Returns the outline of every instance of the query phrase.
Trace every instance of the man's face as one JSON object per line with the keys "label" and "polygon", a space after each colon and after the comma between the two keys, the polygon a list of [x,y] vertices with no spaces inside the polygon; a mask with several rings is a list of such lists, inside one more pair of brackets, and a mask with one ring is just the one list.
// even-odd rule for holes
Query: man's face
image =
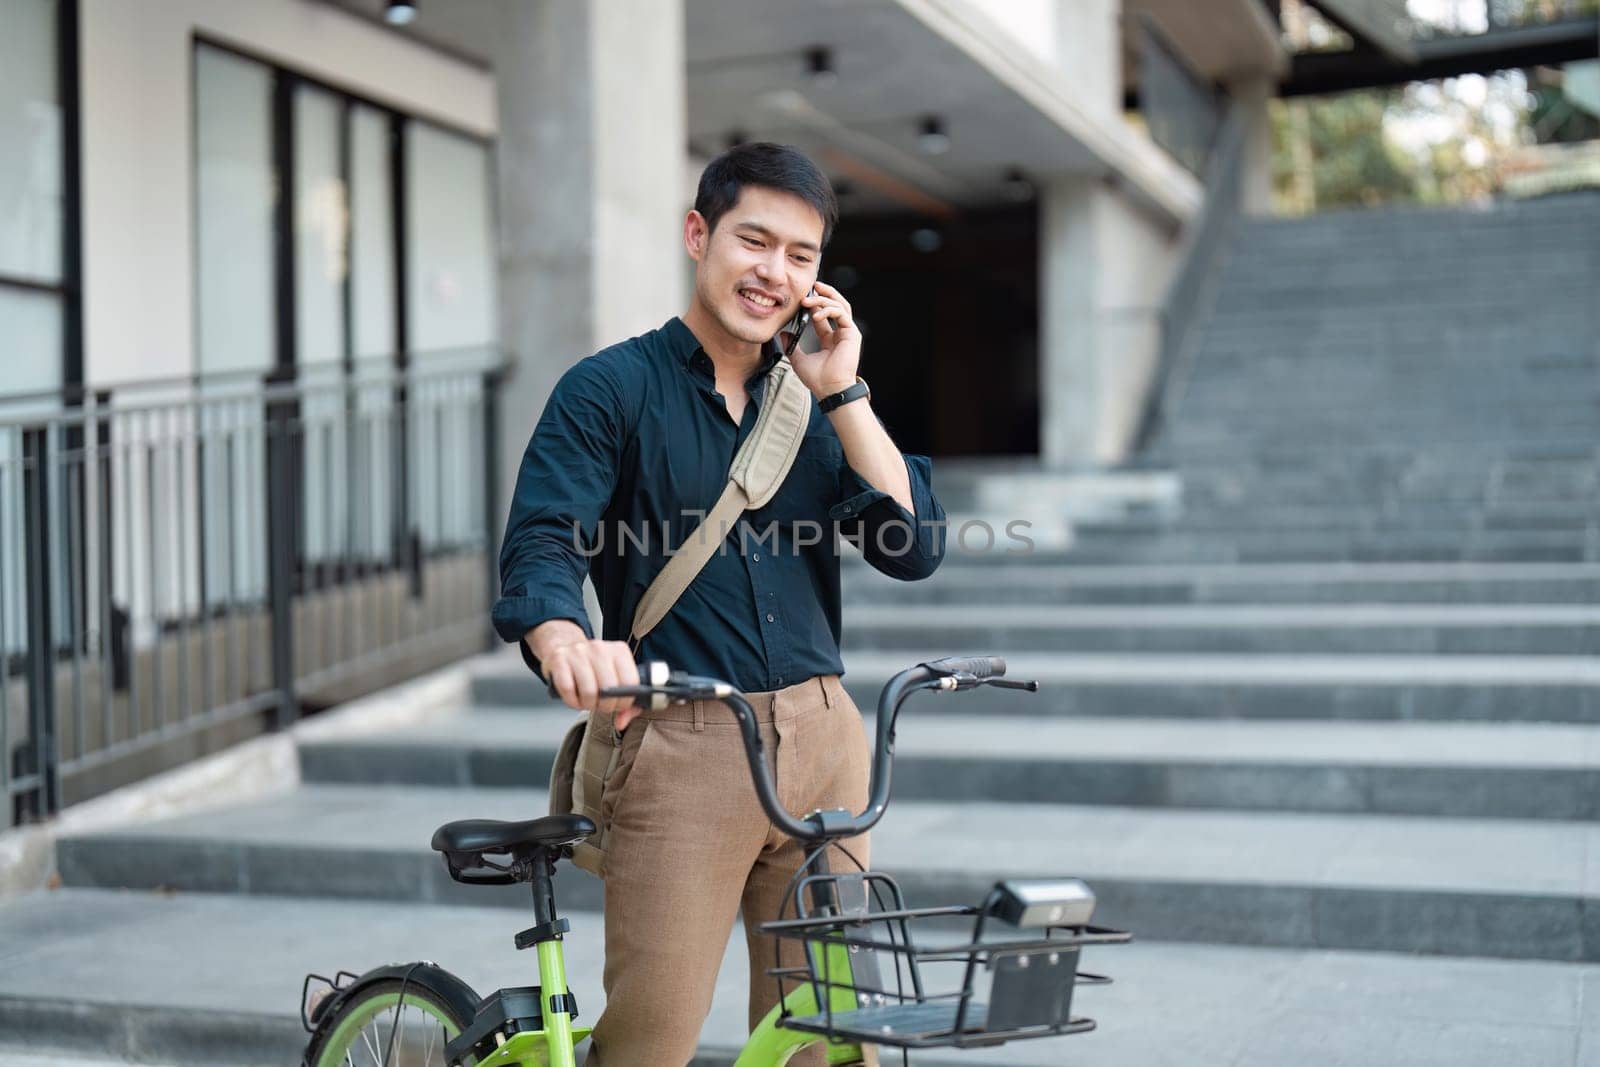
{"label": "man's face", "polygon": [[696,299],[726,333],[742,342],[760,344],[772,338],[797,312],[799,300],[807,294],[817,278],[824,221],[816,210],[797,195],[759,186],[746,186],[734,206],[718,221],[715,230],[707,232],[705,218],[691,211],[685,225],[685,243],[696,264],[695,281]]}

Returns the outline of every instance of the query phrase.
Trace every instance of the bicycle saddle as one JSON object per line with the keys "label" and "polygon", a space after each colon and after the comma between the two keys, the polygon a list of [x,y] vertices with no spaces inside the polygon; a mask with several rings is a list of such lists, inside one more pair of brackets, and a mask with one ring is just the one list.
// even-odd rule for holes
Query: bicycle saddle
{"label": "bicycle saddle", "polygon": [[512,852],[538,847],[557,848],[580,841],[597,831],[595,825],[588,817],[570,814],[562,814],[521,821],[509,821],[474,819],[454,821],[438,828],[432,837],[431,846],[436,851],[453,854]]}

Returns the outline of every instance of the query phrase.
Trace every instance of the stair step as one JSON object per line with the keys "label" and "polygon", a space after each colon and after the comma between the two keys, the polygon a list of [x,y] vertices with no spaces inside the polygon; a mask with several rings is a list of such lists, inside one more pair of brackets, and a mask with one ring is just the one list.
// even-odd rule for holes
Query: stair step
{"label": "stair step", "polygon": [[[1219,513],[1212,521],[1181,521],[1141,542],[1118,533],[1080,538],[1073,559],[1104,563],[1322,561],[1600,561],[1600,525],[1589,515],[1557,522],[1534,518],[1391,521],[1370,514],[1420,496],[1485,505],[1504,501],[1566,503],[1591,500],[1600,489],[1600,355],[1592,342],[1599,324],[1593,299],[1600,261],[1593,235],[1600,224],[1600,197],[1590,194],[1535,205],[1497,203],[1490,211],[1387,211],[1246,224],[1237,232],[1216,299],[1198,330],[1147,463],[1157,458],[1182,470],[1190,515],[1211,502]],[[1265,529],[1255,506],[1343,504],[1353,515],[1301,530]],[[1568,452],[1561,469],[1508,470],[1508,457],[1531,452]],[[1268,456],[1275,470],[1268,477],[1260,469]]]}
{"label": "stair step", "polygon": [[[895,874],[914,906],[980,898],[998,877],[1081,876],[1097,888],[1100,920],[1158,939],[1573,961],[1600,959],[1600,939],[1586,930],[1585,910],[1599,904],[1600,868],[1585,865],[1600,828],[1551,820],[1451,819],[1379,815],[1232,813],[1068,805],[900,802],[873,836],[874,866]],[[525,818],[546,809],[543,791],[305,786],[284,797],[117,830],[64,836],[57,846],[61,877],[68,886],[372,899],[408,902],[527,906],[523,893],[455,885],[426,844],[436,826],[456,818]],[[598,882],[570,871],[557,878],[569,907],[598,904]]]}
{"label": "stair step", "polygon": [[1600,507],[1558,499],[1490,503],[1482,502],[1439,504],[1413,508],[1398,504],[1326,508],[1314,503],[1246,506],[1211,500],[1189,506],[1178,516],[1125,517],[1101,522],[1076,522],[1073,529],[1079,534],[1134,535],[1175,533],[1236,534],[1263,530],[1343,532],[1373,535],[1424,531],[1469,534],[1482,530],[1520,530],[1585,532],[1600,526]]}
{"label": "stair step", "polygon": [[1559,603],[1600,604],[1600,565],[1447,564],[1322,566],[1286,565],[1222,566],[1084,566],[1047,562],[997,566],[954,555],[928,581],[899,582],[865,567],[852,568],[843,584],[847,618],[853,620],[855,604],[1192,603],[1286,604],[1353,603]]}
{"label": "stair step", "polygon": [[[1549,819],[1600,819],[1600,727],[1496,724],[1280,722],[1108,719],[1047,720],[949,713],[935,717],[907,714],[897,744],[894,785],[896,799],[1340,812]],[[303,779],[309,783],[524,789],[547,780],[559,741],[575,716],[568,710],[480,708],[439,719],[402,734],[303,744],[299,749]]]}
{"label": "stair step", "polygon": [[[1600,723],[1600,662],[1591,657],[1383,656],[1075,655],[1030,653],[1006,656],[1011,677],[1039,680],[1041,691],[1026,695],[989,689],[963,694],[961,701],[925,700],[916,707],[918,716],[946,713],[1089,717],[1469,721]],[[519,663],[514,669],[486,670],[472,677],[472,702],[482,706],[550,707],[552,702]],[[845,683],[859,708],[873,710],[884,681],[919,659],[913,653],[880,651],[849,653]],[[971,646],[943,648],[939,655],[985,651]]]}
{"label": "stair step", "polygon": [[1142,539],[1135,535],[1102,535],[1088,530],[1075,541],[1067,557],[1073,562],[1119,564],[1242,564],[1323,561],[1332,563],[1513,562],[1580,563],[1600,560],[1600,545],[1588,530],[1481,530],[1466,538],[1428,530],[1353,535],[1336,531],[1248,530],[1230,536],[1180,533]]}
{"label": "stair step", "polygon": [[924,654],[941,648],[994,648],[1026,652],[1149,652],[1425,654],[1524,654],[1585,655],[1600,652],[1600,607],[1589,605],[1210,605],[969,605],[938,612],[914,605],[854,605],[845,649],[909,650]]}
{"label": "stair step", "polygon": [[[151,1062],[266,1065],[297,1062],[306,1040],[295,1013],[304,974],[430,957],[481,992],[533,982],[531,956],[511,948],[519,919],[496,909],[277,898],[62,890],[0,905],[0,941],[13,950],[0,960],[0,1040],[19,1046]],[[1100,1023],[1093,1033],[956,1053],[920,1052],[914,1061],[926,1067],[990,1064],[1101,1067],[1170,1063],[1175,1050],[1194,1063],[1273,1067],[1286,1063],[1447,1063],[1455,1067],[1494,1067],[1517,1062],[1569,1067],[1600,1038],[1600,1022],[1585,1007],[1598,969],[1584,964],[1407,956],[1383,953],[1188,944],[1138,939],[1133,944],[1086,951],[1083,966],[1115,977],[1114,985],[1079,989],[1073,1004]],[[741,933],[731,938],[694,1067],[727,1067],[744,1036],[746,968]],[[602,1004],[600,915],[568,909],[567,965],[582,1024],[592,1025]],[[128,1004],[128,989],[142,991],[136,1003]]]}

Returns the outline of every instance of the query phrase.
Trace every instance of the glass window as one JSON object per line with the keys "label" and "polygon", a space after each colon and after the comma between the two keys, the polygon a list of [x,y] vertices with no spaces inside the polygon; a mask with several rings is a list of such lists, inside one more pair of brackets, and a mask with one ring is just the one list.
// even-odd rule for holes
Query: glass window
{"label": "glass window", "polygon": [[347,216],[346,191],[341,164],[342,101],[326,91],[301,84],[294,90],[293,107],[297,344],[296,359],[302,368],[343,362],[345,351],[344,285],[347,271]]}
{"label": "glass window", "polygon": [[344,496],[347,443],[343,384],[345,352],[345,287],[348,241],[346,190],[341,159],[342,100],[321,89],[302,84],[295,87],[293,100],[296,327],[296,358],[304,391],[300,413],[302,433],[303,551],[308,558],[320,560],[338,557],[344,544],[347,518]]}
{"label": "glass window", "polygon": [[489,152],[487,146],[415,121],[408,126],[406,139],[407,207],[407,284],[411,351],[421,357],[454,349],[481,359],[495,340],[495,260],[492,243]]}
{"label": "glass window", "polygon": [[60,295],[50,292],[0,286],[0,337],[4,343],[4,357],[0,359],[0,396],[58,390],[63,384],[61,377],[62,329],[62,307]]}
{"label": "glass window", "polygon": [[[62,117],[57,92],[56,0],[7,0],[0,40],[0,147],[0,249],[0,274],[52,283],[61,281],[61,239],[63,214]],[[50,354],[51,362],[59,363],[59,353]]]}
{"label": "glass window", "polygon": [[[410,123],[406,139],[407,206],[407,292],[412,363],[422,373],[444,361],[490,362],[497,333],[489,151],[483,144],[419,123]],[[410,499],[414,525],[426,549],[445,549],[469,542],[475,517],[482,508],[477,502],[478,479],[461,462],[473,453],[474,416],[449,384],[424,380],[410,393]]]}
{"label": "glass window", "polygon": [[[275,197],[272,134],[273,74],[269,67],[202,44],[195,50],[197,369],[201,374],[269,370],[276,362],[276,302],[273,216]],[[266,570],[264,511],[259,495],[265,476],[265,446],[258,410],[236,402],[212,401],[203,406],[200,429],[205,443],[203,482],[206,586],[211,603],[250,601],[265,594]]]}
{"label": "glass window", "polygon": [[202,45],[196,49],[196,79],[198,369],[203,373],[269,370],[274,364],[276,343],[273,244],[274,179],[271,130],[272,74],[266,66]]}
{"label": "glass window", "polygon": [[390,158],[391,140],[389,117],[376,109],[358,104],[351,108],[351,232],[350,236],[353,354],[358,361],[380,357],[392,362],[397,349],[396,320],[394,209]]}
{"label": "glass window", "polygon": [[358,387],[349,443],[357,469],[367,472],[354,488],[352,544],[359,555],[371,559],[385,558],[393,546],[394,390],[383,374],[396,366],[397,338],[396,248],[390,116],[376,108],[356,103],[350,109],[351,271],[351,335],[358,376],[367,376]]}

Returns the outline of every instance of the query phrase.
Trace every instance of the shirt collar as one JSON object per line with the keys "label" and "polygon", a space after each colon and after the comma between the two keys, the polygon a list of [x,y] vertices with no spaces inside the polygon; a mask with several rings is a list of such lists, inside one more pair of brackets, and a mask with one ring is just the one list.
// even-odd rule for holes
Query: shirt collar
{"label": "shirt collar", "polygon": [[[677,360],[687,368],[693,369],[693,357],[703,351],[697,338],[681,318],[675,316],[663,327],[668,349]],[[752,379],[761,378],[773,367],[782,355],[781,346],[776,336],[762,345],[762,359]]]}

